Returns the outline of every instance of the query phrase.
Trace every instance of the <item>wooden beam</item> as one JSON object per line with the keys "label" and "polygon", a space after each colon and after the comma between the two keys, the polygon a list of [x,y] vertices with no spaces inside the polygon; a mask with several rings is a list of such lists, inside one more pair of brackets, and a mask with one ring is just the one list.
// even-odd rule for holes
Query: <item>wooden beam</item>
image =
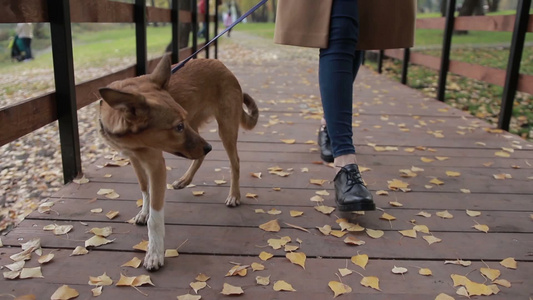
{"label": "wooden beam", "polygon": [[44,22],[48,22],[48,18],[47,5],[45,0],[6,0],[4,1],[0,1],[0,23],[13,23],[26,22],[33,23]]}

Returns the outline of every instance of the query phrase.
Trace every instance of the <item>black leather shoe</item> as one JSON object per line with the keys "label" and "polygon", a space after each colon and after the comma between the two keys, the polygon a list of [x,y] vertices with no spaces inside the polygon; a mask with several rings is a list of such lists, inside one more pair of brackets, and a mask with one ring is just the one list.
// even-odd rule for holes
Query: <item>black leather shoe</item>
{"label": "black leather shoe", "polygon": [[318,137],[318,143],[320,150],[320,155],[322,160],[328,163],[332,163],[334,160],[329,136],[327,130],[326,126],[322,126],[319,130]]}
{"label": "black leather shoe", "polygon": [[364,184],[360,173],[356,164],[350,164],[343,167],[338,173],[334,179],[335,190],[336,194],[336,202],[337,206],[340,211],[362,211],[375,210],[375,206],[372,195],[368,190]]}

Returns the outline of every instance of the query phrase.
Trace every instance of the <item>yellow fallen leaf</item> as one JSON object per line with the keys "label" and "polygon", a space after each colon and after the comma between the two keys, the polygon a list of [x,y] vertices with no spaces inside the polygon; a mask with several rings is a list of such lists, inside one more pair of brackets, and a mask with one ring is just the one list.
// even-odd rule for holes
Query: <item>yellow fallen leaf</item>
{"label": "yellow fallen leaf", "polygon": [[378,190],[377,192],[376,190],[376,195],[384,196],[388,196],[389,195],[388,191],[382,190]]}
{"label": "yellow fallen leaf", "polygon": [[445,261],[444,264],[449,264],[460,265],[466,267],[470,266],[471,265],[471,261],[466,261],[458,259],[454,261]]}
{"label": "yellow fallen leaf", "polygon": [[225,277],[231,276],[236,276],[245,277],[247,274],[247,268],[250,266],[248,265],[237,265],[233,267],[226,273]]}
{"label": "yellow fallen leaf", "polygon": [[345,294],[351,293],[352,292],[352,288],[349,286],[341,282],[335,281],[331,281],[327,284],[334,293],[334,298],[335,298],[340,295]]}
{"label": "yellow fallen leaf", "polygon": [[253,172],[251,173],[250,173],[252,177],[256,178],[261,179],[262,173],[260,172]]}
{"label": "yellow fallen leaf", "polygon": [[86,178],[84,174],[82,177],[83,178],[77,179],[72,180],[73,182],[81,185],[81,184],[85,184],[89,182],[89,179]]}
{"label": "yellow fallen leaf", "polygon": [[507,280],[503,279],[496,279],[498,280],[494,280],[493,283],[502,286],[509,288],[511,287],[511,283]]}
{"label": "yellow fallen leaf", "polygon": [[435,158],[440,161],[444,161],[449,159],[449,157],[437,156]]}
{"label": "yellow fallen leaf", "polygon": [[510,257],[501,261],[500,264],[505,267],[509,269],[517,269],[517,263],[515,259],[511,257]]}
{"label": "yellow fallen leaf", "polygon": [[210,277],[202,273],[201,273],[196,276],[195,280],[199,281],[206,282],[210,279]]}
{"label": "yellow fallen leaf", "polygon": [[403,230],[399,231],[399,233],[406,237],[415,238],[417,238],[417,234],[415,230],[413,229],[409,229],[411,230]]}
{"label": "yellow fallen leaf", "polygon": [[119,211],[108,211],[110,212],[106,213],[106,217],[111,220],[112,219],[113,219],[117,216],[119,215]]}
{"label": "yellow fallen leaf", "polygon": [[21,271],[25,264],[25,261],[19,261],[17,262],[3,266],[5,267],[12,271],[16,272]]}
{"label": "yellow fallen leaf", "polygon": [[276,218],[275,220],[272,220],[259,226],[262,230],[269,232],[279,232],[281,228]]}
{"label": "yellow fallen leaf", "polygon": [[391,273],[398,274],[404,274],[408,272],[408,269],[404,267],[398,267],[394,266],[394,267],[391,271],[393,272]]}
{"label": "yellow fallen leaf", "polygon": [[368,229],[367,227],[366,231],[367,235],[375,239],[381,238],[384,234],[384,232],[380,230],[378,230]]}
{"label": "yellow fallen leaf", "polygon": [[93,277],[91,276],[90,275],[88,284],[94,286],[108,286],[113,284],[113,282],[111,278],[105,273],[101,275],[96,277]]}
{"label": "yellow fallen leaf", "polygon": [[472,226],[476,229],[483,232],[488,233],[489,229],[490,228],[486,225],[482,224],[475,224],[477,225]]}
{"label": "yellow fallen leaf", "polygon": [[294,144],[296,140],[294,139],[281,139],[282,142],[286,144]]}
{"label": "yellow fallen leaf", "polygon": [[267,286],[270,284],[270,276],[256,276],[256,282],[258,285]]}
{"label": "yellow fallen leaf", "polygon": [[449,219],[453,218],[453,215],[451,214],[446,210],[445,211],[441,211],[436,213],[436,215],[440,217],[445,219]]}
{"label": "yellow fallen leaf", "polygon": [[347,268],[341,268],[343,269],[338,269],[339,272],[342,277],[344,277],[353,273],[353,271]]}
{"label": "yellow fallen leaf", "polygon": [[470,296],[476,296],[483,295],[488,296],[493,294],[493,290],[488,286],[484,284],[474,282],[470,281],[465,286]]}
{"label": "yellow fallen leaf", "polygon": [[329,235],[331,233],[332,229],[330,225],[325,225],[321,227],[318,226],[315,228],[319,229],[320,232],[325,235]]}
{"label": "yellow fallen leaf", "polygon": [[396,179],[394,179],[386,182],[388,182],[388,188],[392,190],[398,190],[405,189],[409,187],[409,184],[400,180]]}
{"label": "yellow fallen leaf", "polygon": [[486,268],[480,268],[480,272],[486,277],[492,281],[496,280],[501,274],[501,272],[500,271],[496,269]]}
{"label": "yellow fallen leaf", "polygon": [[121,276],[119,280],[116,284],[116,286],[132,286],[133,283],[136,278],[135,276],[131,277],[126,276],[121,273]]}
{"label": "yellow fallen leaf", "polygon": [[207,285],[207,283],[205,282],[193,282],[188,285],[193,289],[196,294],[198,294],[198,291],[206,287]]}
{"label": "yellow fallen leaf", "polygon": [[468,189],[460,189],[461,192],[466,194],[470,194],[472,192]]}
{"label": "yellow fallen leaf", "polygon": [[55,228],[53,230],[54,235],[62,235],[66,234],[72,230],[73,229],[73,225],[62,225],[58,226],[55,226]]}
{"label": "yellow fallen leaf", "polygon": [[351,257],[351,261],[356,265],[360,266],[361,268],[365,269],[369,259],[368,255],[364,254],[359,254],[355,256],[353,256]]}
{"label": "yellow fallen leaf", "polygon": [[309,199],[311,200],[309,201],[318,202],[323,202],[324,200],[321,196],[317,195],[315,195]]}
{"label": "yellow fallen leaf", "polygon": [[244,293],[244,292],[241,287],[234,286],[227,283],[224,283],[223,285],[223,289],[221,292],[221,294],[226,295],[240,295]]}
{"label": "yellow fallen leaf", "polygon": [[205,192],[203,191],[192,191],[193,196],[201,196],[205,194]]}
{"label": "yellow fallen leaf", "polygon": [[435,160],[430,158],[425,157],[421,157],[421,161],[427,163],[433,162]]}
{"label": "yellow fallen leaf", "polygon": [[227,183],[227,181],[223,180],[214,180],[215,184],[217,185],[221,185]]}
{"label": "yellow fallen leaf", "polygon": [[101,208],[97,208],[89,210],[92,212],[90,213],[102,213],[103,211],[103,209]]}
{"label": "yellow fallen leaf", "polygon": [[103,245],[108,244],[114,241],[114,238],[113,240],[109,240],[103,237],[94,235],[92,238],[91,238],[85,241],[85,247],[90,247],[88,246],[97,247]]}
{"label": "yellow fallen leaf", "polygon": [[445,183],[437,178],[433,178],[431,181],[430,179],[430,183],[437,185],[442,185]]}
{"label": "yellow fallen leaf", "polygon": [[150,276],[146,275],[140,275],[136,277],[132,283],[132,286],[135,287],[141,286],[147,284],[154,286],[153,282],[151,281]]}
{"label": "yellow fallen leaf", "polygon": [[102,286],[98,286],[92,289],[91,290],[93,297],[97,297],[101,295],[102,293],[103,286],[102,288]]}
{"label": "yellow fallen leaf", "polygon": [[296,291],[292,286],[292,285],[282,280],[279,280],[274,283],[273,289],[276,291]]}
{"label": "yellow fallen leaf", "polygon": [[71,288],[67,285],[63,285],[56,290],[51,297],[51,300],[67,300],[75,298],[79,296],[79,294],[75,289]]}
{"label": "yellow fallen leaf", "polygon": [[123,267],[129,267],[138,268],[140,265],[142,261],[142,260],[136,257],[134,257],[129,261],[120,266]]}
{"label": "yellow fallen leaf", "polygon": [[305,269],[305,265],[306,257],[305,253],[301,252],[289,252],[291,253],[286,253],[286,258],[288,258],[291,262],[291,263],[299,265],[303,268]]}
{"label": "yellow fallen leaf", "polygon": [[440,293],[435,299],[436,300],[454,300],[456,299],[444,293]]}
{"label": "yellow fallen leaf", "polygon": [[55,255],[53,253],[49,253],[49,254],[41,256],[42,257],[39,257],[38,261],[40,264],[44,264],[49,262],[53,259]]}
{"label": "yellow fallen leaf", "polygon": [[133,249],[135,249],[143,251],[147,251],[148,245],[148,241],[146,240],[142,240],[141,242],[133,246]]}
{"label": "yellow fallen leaf", "polygon": [[462,174],[460,172],[452,171],[446,171],[446,175],[449,177],[458,177]]}
{"label": "yellow fallen leaf", "polygon": [[315,194],[322,196],[328,196],[331,194],[328,191],[324,190],[318,190],[320,191],[316,191]]}
{"label": "yellow fallen leaf", "polygon": [[261,264],[257,263],[255,263],[255,262],[251,264],[251,267],[254,272],[257,271],[261,271],[265,269],[265,266]]}
{"label": "yellow fallen leaf", "polygon": [[464,286],[470,282],[472,282],[466,276],[455,274],[451,274],[451,277],[453,281],[453,286],[455,287],[460,286]]}
{"label": "yellow fallen leaf", "polygon": [[267,212],[268,214],[273,215],[278,215],[282,213],[283,212],[275,208],[273,208],[268,211]]}
{"label": "yellow fallen leaf", "polygon": [[77,246],[73,251],[70,256],[84,255],[88,253],[89,252],[86,248],[81,246]]}
{"label": "yellow fallen leaf", "polygon": [[418,273],[421,275],[426,276],[430,276],[432,275],[432,271],[430,269],[426,268],[421,268]]}
{"label": "yellow fallen leaf", "polygon": [[290,227],[296,229],[310,233],[308,232],[311,232],[307,229],[303,227],[288,223],[284,222],[286,223],[283,223]]}
{"label": "yellow fallen leaf", "polygon": [[20,275],[21,271],[5,271],[7,272],[3,272],[3,275],[4,279],[16,279]]}
{"label": "yellow fallen leaf", "polygon": [[431,217],[431,214],[424,211],[422,211],[418,213],[417,216],[422,216],[427,218]]}
{"label": "yellow fallen leaf", "polygon": [[363,277],[363,278],[360,282],[363,286],[372,288],[377,290],[380,291],[379,284],[379,278],[374,276],[369,276],[367,277]]}
{"label": "yellow fallen leaf", "polygon": [[258,197],[258,195],[253,193],[247,193],[245,197],[248,198],[252,198],[254,199]]}
{"label": "yellow fallen leaf", "polygon": [[91,228],[91,230],[89,232],[95,235],[103,237],[107,237],[112,234],[112,227],[110,226],[106,226],[108,227],[98,228]]}
{"label": "yellow fallen leaf", "polygon": [[510,174],[504,173],[500,173],[502,174],[493,174],[493,177],[498,180],[512,179],[512,176]]}
{"label": "yellow fallen leaf", "polygon": [[20,273],[19,277],[20,279],[35,278],[44,278],[44,276],[42,274],[41,267],[36,267],[32,268],[23,268]]}
{"label": "yellow fallen leaf", "polygon": [[328,182],[328,180],[320,179],[310,179],[310,183],[316,185],[322,186],[324,184]]}
{"label": "yellow fallen leaf", "polygon": [[349,236],[344,239],[344,243],[351,245],[358,245],[356,246],[364,245],[366,242],[362,240],[358,239],[357,238],[352,236]]}
{"label": "yellow fallen leaf", "polygon": [[339,238],[342,237],[347,234],[347,232],[339,230],[332,230],[330,233],[330,235],[334,236]]}
{"label": "yellow fallen leaf", "polygon": [[397,201],[392,201],[388,203],[390,204],[390,205],[394,207],[403,207],[403,204]]}
{"label": "yellow fallen leaf", "polygon": [[430,233],[429,228],[425,225],[415,225],[413,228],[415,231],[420,232],[427,234],[429,234]]}
{"label": "yellow fallen leaf", "polygon": [[456,294],[469,298],[471,296],[468,293],[467,289],[463,286],[459,287],[456,291]]}
{"label": "yellow fallen leaf", "polygon": [[435,237],[431,235],[429,236],[423,236],[423,239],[427,241],[429,245],[434,244],[432,243],[437,243],[443,241],[439,238]]}
{"label": "yellow fallen leaf", "polygon": [[177,300],[200,300],[202,298],[201,295],[193,295],[189,294],[185,294],[183,295],[177,296]]}
{"label": "yellow fallen leaf", "polygon": [[273,257],[273,254],[263,251],[259,254],[259,258],[263,261],[265,261]]}
{"label": "yellow fallen leaf", "polygon": [[506,158],[511,156],[510,153],[503,151],[498,151],[493,154],[498,157],[502,157]]}
{"label": "yellow fallen leaf", "polygon": [[393,216],[387,213],[383,213],[381,217],[379,218],[381,219],[389,221],[396,220],[396,217]]}
{"label": "yellow fallen leaf", "polygon": [[472,217],[476,217],[481,215],[481,212],[477,211],[468,210],[468,208],[466,211],[467,215]]}
{"label": "yellow fallen leaf", "polygon": [[324,214],[328,215],[332,213],[335,209],[335,207],[332,207],[321,205],[317,206],[314,206],[314,209]]}
{"label": "yellow fallen leaf", "polygon": [[290,211],[290,216],[293,217],[298,217],[303,215],[305,213],[301,211],[291,210]]}
{"label": "yellow fallen leaf", "polygon": [[178,257],[179,255],[178,251],[176,250],[178,249],[166,249],[165,252],[164,257],[167,258]]}

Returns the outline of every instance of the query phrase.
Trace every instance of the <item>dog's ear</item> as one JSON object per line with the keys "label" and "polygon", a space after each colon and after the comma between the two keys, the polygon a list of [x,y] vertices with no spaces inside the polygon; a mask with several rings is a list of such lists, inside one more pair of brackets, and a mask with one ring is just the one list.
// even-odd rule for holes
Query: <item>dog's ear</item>
{"label": "dog's ear", "polygon": [[171,63],[170,56],[168,55],[164,55],[154,70],[150,75],[150,79],[162,88],[167,90],[169,82],[171,74]]}
{"label": "dog's ear", "polygon": [[105,102],[110,105],[113,109],[119,110],[125,113],[124,117],[131,120],[137,117],[145,116],[149,111],[149,107],[145,99],[142,95],[129,93],[105,87],[99,89],[100,94]]}

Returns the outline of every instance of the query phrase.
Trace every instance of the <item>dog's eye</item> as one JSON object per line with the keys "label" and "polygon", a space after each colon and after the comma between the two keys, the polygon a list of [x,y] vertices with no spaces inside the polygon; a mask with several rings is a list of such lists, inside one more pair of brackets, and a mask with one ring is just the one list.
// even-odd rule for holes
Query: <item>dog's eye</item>
{"label": "dog's eye", "polygon": [[175,130],[178,132],[182,132],[184,130],[185,126],[183,123],[178,123],[180,124],[176,125]]}

